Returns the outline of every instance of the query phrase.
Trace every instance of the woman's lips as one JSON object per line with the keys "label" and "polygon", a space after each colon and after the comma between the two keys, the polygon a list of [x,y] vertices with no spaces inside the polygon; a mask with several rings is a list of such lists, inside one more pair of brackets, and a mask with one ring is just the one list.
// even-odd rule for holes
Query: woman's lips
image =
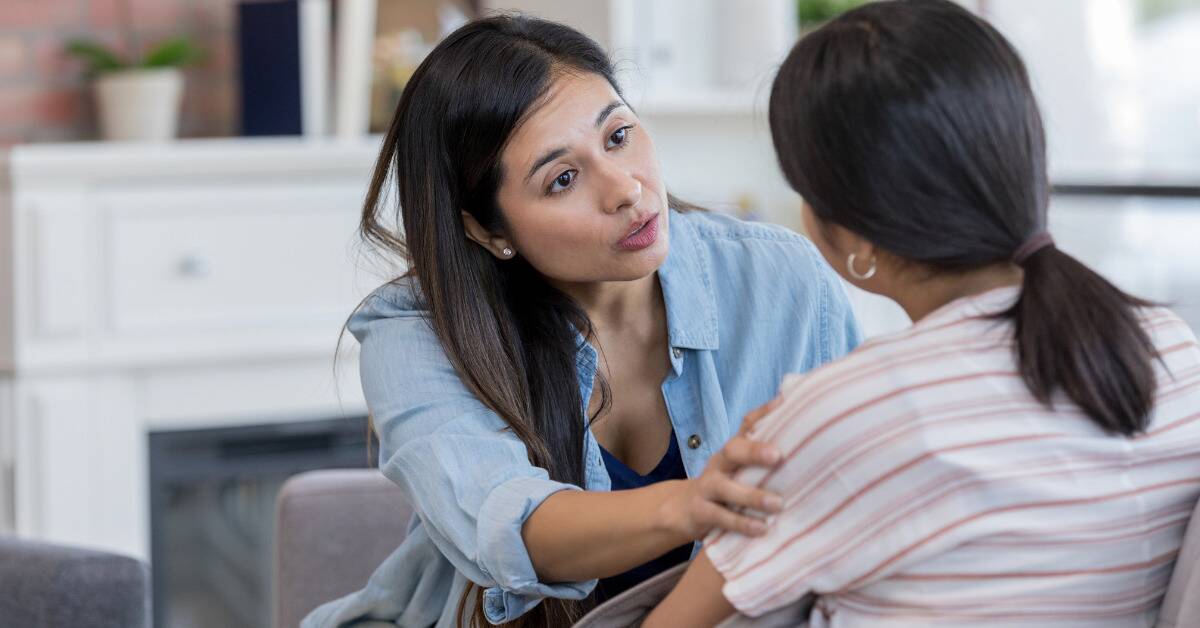
{"label": "woman's lips", "polygon": [[617,246],[622,250],[633,251],[640,250],[648,247],[655,243],[657,239],[658,233],[657,225],[659,216],[655,214],[640,227],[631,234],[619,242]]}

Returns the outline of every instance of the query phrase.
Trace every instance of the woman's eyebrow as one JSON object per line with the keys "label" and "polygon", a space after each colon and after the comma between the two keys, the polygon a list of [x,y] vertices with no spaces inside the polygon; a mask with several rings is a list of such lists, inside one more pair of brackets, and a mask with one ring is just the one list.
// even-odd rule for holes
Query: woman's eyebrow
{"label": "woman's eyebrow", "polygon": [[611,102],[602,109],[596,119],[595,123],[595,127],[599,128],[614,110],[625,105],[623,101],[618,99]]}
{"label": "woman's eyebrow", "polygon": [[526,182],[542,167],[548,163],[561,157],[569,151],[564,147],[559,147],[548,152],[536,161],[530,169],[526,177]]}
{"label": "woman's eyebrow", "polygon": [[[527,181],[542,167],[548,163],[561,157],[567,153],[566,147],[559,147],[549,151],[536,161],[531,167],[525,179]],[[599,128],[614,110],[626,105],[623,101],[618,99],[611,102],[604,107],[599,113],[594,123],[595,127]]]}

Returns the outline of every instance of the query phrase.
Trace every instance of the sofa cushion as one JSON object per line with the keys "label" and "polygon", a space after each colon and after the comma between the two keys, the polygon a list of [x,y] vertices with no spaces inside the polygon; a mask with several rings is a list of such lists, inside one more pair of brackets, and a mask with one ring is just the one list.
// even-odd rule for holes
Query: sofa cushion
{"label": "sofa cushion", "polygon": [[6,628],[75,628],[82,626],[101,628],[124,628],[149,626],[149,570],[146,564],[134,558],[93,550],[66,547],[5,537],[0,539],[0,615]]}

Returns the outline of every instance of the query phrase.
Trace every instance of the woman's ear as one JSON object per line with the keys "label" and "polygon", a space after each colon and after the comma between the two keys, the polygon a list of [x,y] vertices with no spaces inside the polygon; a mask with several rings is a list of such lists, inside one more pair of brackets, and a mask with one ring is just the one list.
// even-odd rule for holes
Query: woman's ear
{"label": "woman's ear", "polygon": [[461,214],[465,232],[467,237],[481,246],[497,258],[504,260],[510,259],[516,254],[511,244],[504,237],[493,234],[487,230],[468,212],[462,211]]}

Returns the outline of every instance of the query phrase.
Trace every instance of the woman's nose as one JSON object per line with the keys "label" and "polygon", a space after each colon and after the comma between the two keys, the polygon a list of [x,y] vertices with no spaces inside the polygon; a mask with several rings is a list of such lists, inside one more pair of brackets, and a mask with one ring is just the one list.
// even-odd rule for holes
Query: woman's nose
{"label": "woman's nose", "polygon": [[604,210],[609,213],[616,213],[624,209],[637,206],[640,202],[642,195],[642,184],[630,171],[617,167],[610,167],[605,172],[601,183],[604,187]]}

